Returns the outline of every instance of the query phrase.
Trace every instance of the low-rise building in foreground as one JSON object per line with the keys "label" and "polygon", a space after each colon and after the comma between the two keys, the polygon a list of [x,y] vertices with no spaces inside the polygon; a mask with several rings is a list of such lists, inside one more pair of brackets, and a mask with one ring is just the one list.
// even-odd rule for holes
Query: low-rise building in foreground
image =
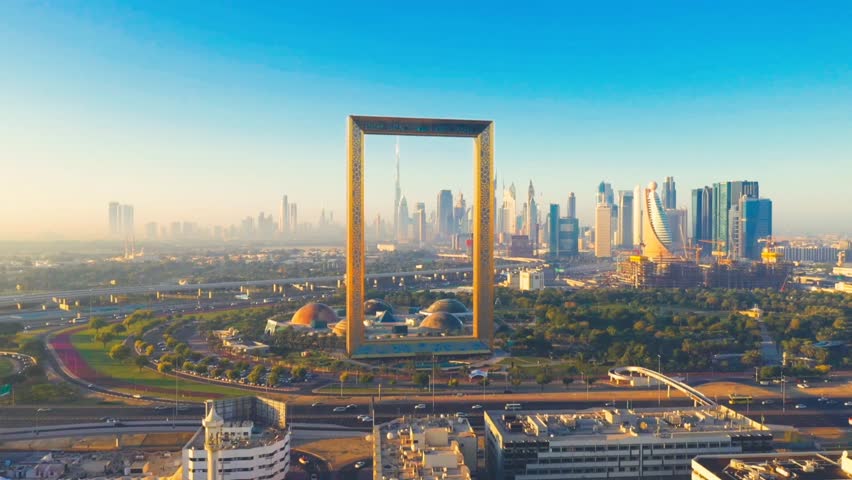
{"label": "low-rise building in foreground", "polygon": [[646,478],[689,479],[692,470],[691,459],[700,454],[723,454],[770,451],[773,437],[767,427],[723,406],[704,406],[675,409],[605,409],[542,411],[485,411],[485,434],[486,478],[497,480],[552,480],[622,478]]}

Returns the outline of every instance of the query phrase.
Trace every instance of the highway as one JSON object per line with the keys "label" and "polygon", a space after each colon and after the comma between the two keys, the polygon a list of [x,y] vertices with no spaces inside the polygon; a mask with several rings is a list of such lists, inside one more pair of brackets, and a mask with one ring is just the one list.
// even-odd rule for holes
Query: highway
{"label": "highway", "polygon": [[[242,286],[264,286],[309,283],[330,283],[345,279],[343,275],[330,276],[283,278],[264,280],[240,281],[188,284],[183,285],[175,284],[159,284],[136,286],[122,286],[75,290],[67,290],[44,293],[22,294],[0,296],[0,307],[14,306],[19,303],[43,303],[52,301],[54,297],[72,300],[95,297],[114,295],[153,294],[157,292],[171,292],[203,290],[237,289]],[[398,277],[409,277],[417,275],[425,275],[466,273],[472,271],[472,267],[464,267],[435,270],[421,270],[370,274],[366,276],[368,280]],[[511,268],[516,264],[503,264],[495,268]]]}
{"label": "highway", "polygon": [[[38,412],[38,408],[30,406],[11,406],[0,409],[0,428],[33,428],[36,424],[58,426],[65,424],[103,423],[105,418],[117,418],[123,421],[172,421],[175,412],[173,404],[158,406],[53,406],[47,411]],[[821,406],[816,399],[796,401],[807,405],[807,409],[795,409],[791,403],[784,413],[777,404],[765,406],[756,403],[752,405],[735,405],[734,409],[759,421],[762,415],[767,423],[804,427],[817,427],[821,426],[848,427],[847,419],[852,413],[852,409],[841,404],[829,407]],[[316,425],[338,425],[366,431],[370,425],[357,419],[358,414],[369,414],[369,398],[343,399],[328,397],[327,401],[315,406],[291,403],[288,407],[288,418],[293,422]],[[497,400],[479,395],[471,395],[448,401],[435,401],[434,413],[445,414],[465,413],[474,427],[483,426],[483,410],[502,410],[506,400]],[[378,423],[405,415],[433,413],[431,401],[421,398],[417,400],[405,401],[383,401],[375,403],[375,416]],[[542,410],[602,408],[604,403],[597,401],[558,401],[523,402],[523,409]],[[178,413],[177,422],[198,423],[203,415],[203,406],[195,404],[183,407]],[[692,407],[692,401],[685,398],[667,399],[663,398],[662,407]],[[631,402],[631,407],[642,408],[657,408],[657,400]],[[333,408],[347,403],[354,403],[357,407],[344,413],[333,413]],[[616,407],[626,407],[626,401],[616,401]],[[414,409],[417,403],[425,403],[426,409]],[[474,409],[475,404],[483,407]]]}

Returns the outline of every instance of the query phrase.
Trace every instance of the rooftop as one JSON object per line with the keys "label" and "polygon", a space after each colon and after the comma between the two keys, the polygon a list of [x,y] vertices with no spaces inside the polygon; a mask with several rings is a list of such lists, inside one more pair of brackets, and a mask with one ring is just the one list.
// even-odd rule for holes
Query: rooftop
{"label": "rooftop", "polygon": [[[845,452],[802,452],[788,453],[753,454],[719,455],[699,456],[692,460],[693,470],[701,478],[729,480],[750,480],[754,478],[760,478],[765,480],[795,478],[802,480],[835,480],[852,478],[852,461]],[[843,464],[849,468],[844,471]]]}
{"label": "rooftop", "polygon": [[381,474],[375,478],[395,478],[399,480],[427,479],[470,480],[471,476],[470,468],[465,464],[464,442],[473,446],[475,452],[476,437],[467,419],[441,416],[431,416],[423,418],[402,418],[378,427],[379,438],[376,447],[376,468]]}
{"label": "rooftop", "polygon": [[672,438],[693,436],[701,434],[730,434],[765,433],[766,427],[724,407],[711,406],[674,409],[620,409],[616,408],[602,409],[543,411],[486,411],[488,416],[506,442],[535,440],[593,442],[630,441],[634,439],[642,442],[649,437]]}

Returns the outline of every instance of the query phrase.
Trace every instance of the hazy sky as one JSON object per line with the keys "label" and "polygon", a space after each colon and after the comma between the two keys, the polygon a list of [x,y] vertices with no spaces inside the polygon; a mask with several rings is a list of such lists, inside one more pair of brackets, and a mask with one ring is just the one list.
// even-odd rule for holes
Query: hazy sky
{"label": "hazy sky", "polygon": [[[582,2],[332,2],[286,2],[216,5],[211,2],[38,2],[0,1],[0,116],[0,238],[40,238],[46,231],[81,237],[102,236],[106,230],[108,201],[135,204],[137,228],[147,221],[195,220],[205,224],[230,224],[262,210],[273,214],[282,193],[300,204],[300,219],[315,222],[322,205],[344,219],[345,163],[345,117],[350,114],[451,117],[495,120],[498,181],[514,181],[524,196],[531,177],[543,203],[564,202],[569,191],[576,192],[581,223],[590,223],[595,188],[603,178],[619,190],[673,175],[678,183],[678,204],[688,204],[689,189],[724,180],[759,180],[762,194],[773,199],[776,232],[852,232],[852,2],[613,2],[593,8]],[[402,137],[402,185],[410,205],[423,200],[433,209],[438,189],[472,191],[471,141]],[[387,215],[393,196],[393,137],[367,137],[369,208]]]}

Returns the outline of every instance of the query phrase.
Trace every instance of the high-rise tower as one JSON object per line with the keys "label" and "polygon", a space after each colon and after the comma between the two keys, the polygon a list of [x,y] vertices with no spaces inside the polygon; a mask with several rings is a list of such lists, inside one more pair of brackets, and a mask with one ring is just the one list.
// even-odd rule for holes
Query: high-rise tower
{"label": "high-rise tower", "polygon": [[409,216],[407,204],[407,200],[403,194],[399,202],[399,209],[396,215],[397,226],[396,235],[396,240],[402,243],[407,242],[409,237]]}
{"label": "high-rise tower", "polygon": [[120,204],[117,202],[109,202],[109,233],[112,235],[119,235],[121,232],[121,217]]}
{"label": "high-rise tower", "polygon": [[645,211],[643,218],[643,254],[653,259],[661,259],[673,256],[670,249],[672,239],[669,229],[669,221],[660,198],[656,192],[657,187],[657,183],[652,181],[644,191],[643,200]]}
{"label": "high-rise tower", "polygon": [[289,210],[288,199],[287,195],[283,195],[279,206],[278,225],[278,233],[282,235],[288,233],[289,221]]}
{"label": "high-rise tower", "polygon": [[632,214],[633,215],[632,226],[633,246],[640,247],[642,243],[642,238],[643,218],[644,212],[643,189],[638,184],[634,189],[633,195],[634,197],[634,206]]}
{"label": "high-rise tower", "polygon": [[395,148],[395,173],[394,180],[395,184],[393,210],[393,231],[398,239],[400,234],[399,229],[400,222],[399,215],[399,210],[401,198],[400,173],[400,157],[399,138],[397,136]]}
{"label": "high-rise tower", "polygon": [[454,232],[452,227],[453,225],[453,203],[452,192],[449,190],[440,190],[437,200],[437,213],[436,224],[437,236],[443,240],[449,239]]}
{"label": "high-rise tower", "polygon": [[570,192],[568,196],[567,210],[566,218],[576,218],[576,200],[574,192]]}
{"label": "high-rise tower", "polygon": [[664,179],[663,188],[661,195],[661,199],[664,209],[676,209],[676,185],[673,177],[669,176]]}
{"label": "high-rise tower", "polygon": [[621,248],[633,248],[633,221],[634,217],[633,213],[635,201],[632,191],[620,191],[619,195],[616,244]]}
{"label": "high-rise tower", "polygon": [[601,258],[608,258],[612,256],[612,205],[605,202],[597,205],[595,211],[595,237],[594,246],[595,256]]}
{"label": "high-rise tower", "polygon": [[528,207],[526,212],[525,225],[529,241],[535,251],[538,241],[538,216],[537,205],[535,201],[535,190],[531,179],[530,181],[528,191],[528,199],[527,203]]}
{"label": "high-rise tower", "polygon": [[712,245],[705,242],[712,240],[712,234],[713,218],[712,214],[713,200],[713,188],[707,186],[692,190],[690,226],[690,234],[692,238],[692,245],[701,249],[701,256],[710,256],[712,249]]}
{"label": "high-rise tower", "polygon": [[750,198],[759,198],[759,185],[757,181],[730,181],[717,183],[713,184],[712,201],[713,206],[712,211],[713,222],[712,227],[712,239],[716,244],[715,250],[723,244],[722,251],[731,254],[731,244],[734,242],[730,235],[730,209],[737,204],[740,198],[744,195]]}

